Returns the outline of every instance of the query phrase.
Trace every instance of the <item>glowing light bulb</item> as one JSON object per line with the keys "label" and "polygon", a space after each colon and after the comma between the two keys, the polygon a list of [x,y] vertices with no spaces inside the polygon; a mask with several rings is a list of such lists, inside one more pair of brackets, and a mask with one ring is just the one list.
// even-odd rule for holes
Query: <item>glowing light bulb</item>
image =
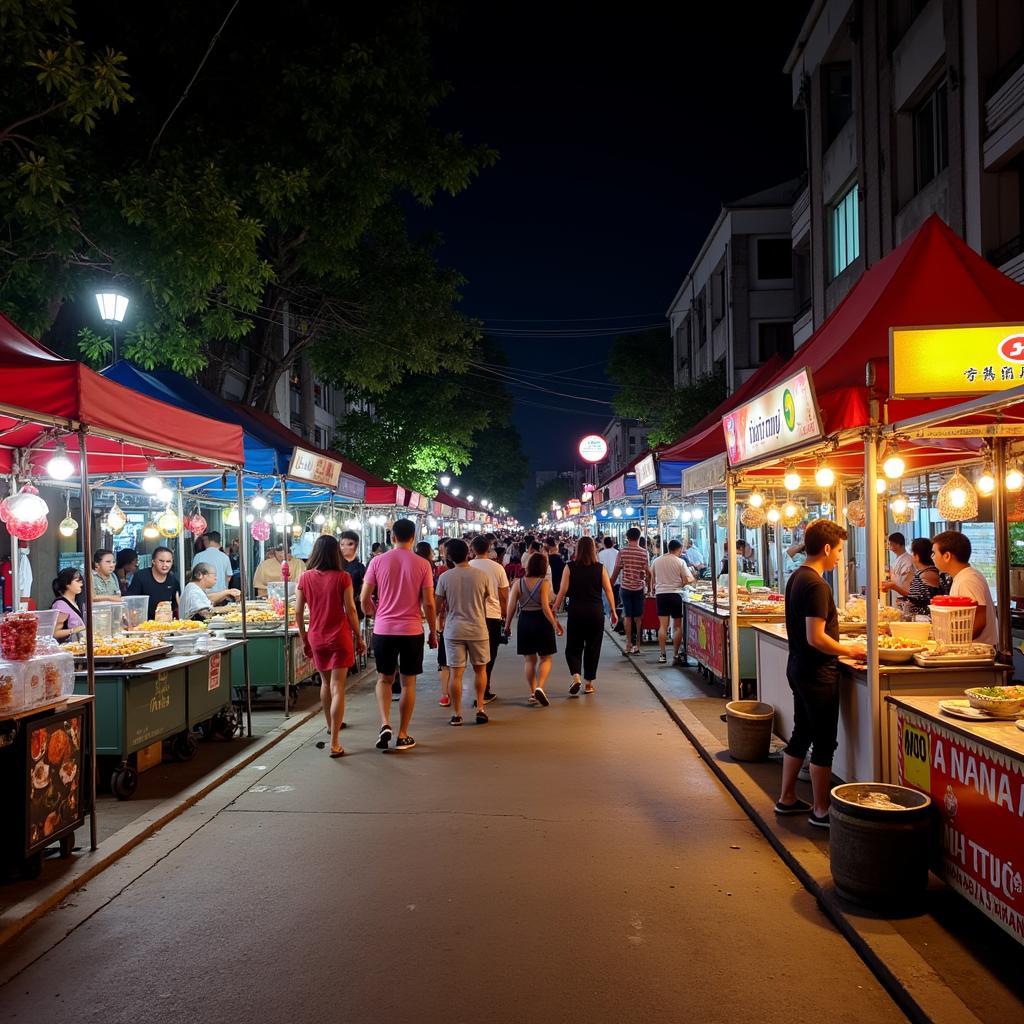
{"label": "glowing light bulb", "polygon": [[460,488],[458,487],[454,487],[451,491],[452,496],[457,497],[459,496],[460,492]]}
{"label": "glowing light bulb", "polygon": [[612,510],[613,517],[618,519],[622,517],[622,508],[617,507]]}
{"label": "glowing light bulb", "polygon": [[905,469],[905,462],[896,449],[894,448],[883,463],[883,472],[888,479],[895,480],[900,478],[904,475]]}
{"label": "glowing light bulb", "polygon": [[173,491],[165,486],[162,486],[156,493],[157,500],[164,505],[170,504],[174,497]]}
{"label": "glowing light bulb", "polygon": [[146,476],[142,481],[141,486],[144,492],[155,496],[163,486],[163,480],[157,473],[154,462],[150,460],[148,466],[148,471]]}
{"label": "glowing light bulb", "polygon": [[782,513],[774,503],[769,506],[766,513],[766,517],[769,522],[776,524],[780,521]]}
{"label": "glowing light bulb", "polygon": [[1007,490],[1014,492],[1020,491],[1024,485],[1024,474],[1021,470],[1019,464],[1014,463],[1009,469],[1006,474],[1005,483]]}
{"label": "glowing light bulb", "polygon": [[326,521],[326,516],[322,513],[318,513],[314,516],[314,520],[315,525],[322,526]]}
{"label": "glowing light bulb", "polygon": [[237,506],[232,506],[225,512],[224,519],[227,526],[236,527],[239,525],[239,510]]}
{"label": "glowing light bulb", "polygon": [[801,484],[801,478],[794,464],[790,463],[786,469],[783,481],[786,489],[790,491],[794,491],[798,490]]}
{"label": "glowing light bulb", "polygon": [[986,496],[993,493],[995,486],[995,479],[991,464],[986,463],[983,468],[976,484],[979,493]]}
{"label": "glowing light bulb", "polygon": [[882,478],[876,478],[876,492],[879,496],[885,493],[888,485],[886,480]]}
{"label": "glowing light bulb", "polygon": [[815,475],[815,479],[818,486],[824,488],[831,487],[835,481],[835,474],[832,468],[822,462],[817,468]]}
{"label": "glowing light bulb", "polygon": [[950,493],[950,502],[953,507],[959,509],[965,507],[967,500],[967,494],[965,488],[957,486]]}
{"label": "glowing light bulb", "polygon": [[263,511],[267,506],[267,500],[261,491],[259,491],[252,497],[251,504],[252,508],[257,511]]}
{"label": "glowing light bulb", "polygon": [[764,503],[764,496],[755,488],[747,498],[747,505],[752,508],[758,509],[762,507]]}
{"label": "glowing light bulb", "polygon": [[628,516],[633,516],[635,512],[635,508],[631,505],[627,505],[625,509],[625,514]]}
{"label": "glowing light bulb", "polygon": [[787,518],[793,518],[797,513],[797,505],[791,501],[785,504],[782,514]]}
{"label": "glowing light bulb", "polygon": [[58,443],[56,447],[53,455],[48,462],[46,468],[48,475],[52,478],[58,480],[66,480],[72,475],[74,468],[66,452],[66,446],[62,443]]}
{"label": "glowing light bulb", "polygon": [[909,505],[908,499],[905,495],[899,494],[892,499],[891,506],[892,511],[898,515],[904,515],[908,509]]}

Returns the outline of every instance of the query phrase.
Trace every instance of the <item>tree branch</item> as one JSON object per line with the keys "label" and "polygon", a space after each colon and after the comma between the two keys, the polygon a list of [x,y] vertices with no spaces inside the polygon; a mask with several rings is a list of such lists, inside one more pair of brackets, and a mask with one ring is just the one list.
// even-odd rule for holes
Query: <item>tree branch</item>
{"label": "tree branch", "polygon": [[0,131],[0,144],[8,138],[14,134],[16,130],[24,125],[43,118],[67,105],[68,101],[64,100],[54,104],[42,111],[28,116],[13,122],[4,129]]}

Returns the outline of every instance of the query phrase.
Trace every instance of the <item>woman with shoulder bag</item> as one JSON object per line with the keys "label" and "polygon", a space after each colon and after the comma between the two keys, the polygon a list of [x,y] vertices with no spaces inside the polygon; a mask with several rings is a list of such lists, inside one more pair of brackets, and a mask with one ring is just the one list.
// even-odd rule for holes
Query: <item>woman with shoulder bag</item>
{"label": "woman with shoulder bag", "polygon": [[555,635],[564,636],[564,630],[551,609],[552,598],[550,585],[547,579],[548,564],[546,556],[536,552],[529,559],[525,574],[511,587],[504,631],[507,636],[511,633],[511,624],[517,608],[520,612],[517,636],[517,653],[524,657],[525,676],[530,693],[529,701],[531,705],[549,706],[550,702],[543,687],[551,670],[551,659],[557,650]]}

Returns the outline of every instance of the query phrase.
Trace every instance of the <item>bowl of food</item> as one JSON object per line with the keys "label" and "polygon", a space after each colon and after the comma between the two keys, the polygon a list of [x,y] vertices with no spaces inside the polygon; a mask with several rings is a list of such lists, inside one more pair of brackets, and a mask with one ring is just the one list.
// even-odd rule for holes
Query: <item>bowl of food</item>
{"label": "bowl of food", "polygon": [[930,638],[931,622],[891,622],[889,626],[890,635],[895,638],[905,639],[922,644]]}
{"label": "bowl of food", "polygon": [[[884,634],[880,634],[877,639],[879,661],[883,663],[903,663],[911,661],[915,654],[925,650],[924,645],[915,641]],[[864,655],[866,659],[866,637],[860,637],[852,641],[853,646],[864,649]]]}
{"label": "bowl of food", "polygon": [[965,694],[971,706],[996,718],[1013,718],[1024,709],[1024,686],[1014,685],[1003,686],[977,687],[965,690]]}

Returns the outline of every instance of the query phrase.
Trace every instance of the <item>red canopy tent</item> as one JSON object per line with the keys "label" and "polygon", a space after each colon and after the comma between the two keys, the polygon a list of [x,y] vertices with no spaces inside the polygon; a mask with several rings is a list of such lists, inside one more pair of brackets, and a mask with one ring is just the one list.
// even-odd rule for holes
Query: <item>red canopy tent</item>
{"label": "red canopy tent", "polygon": [[90,473],[145,472],[150,458],[163,473],[243,465],[244,457],[241,428],[178,409],[115,383],[76,361],[63,359],[41,345],[1,314],[0,319],[0,472],[11,472],[15,449],[31,449],[33,466],[39,467],[62,433],[85,432]]}

